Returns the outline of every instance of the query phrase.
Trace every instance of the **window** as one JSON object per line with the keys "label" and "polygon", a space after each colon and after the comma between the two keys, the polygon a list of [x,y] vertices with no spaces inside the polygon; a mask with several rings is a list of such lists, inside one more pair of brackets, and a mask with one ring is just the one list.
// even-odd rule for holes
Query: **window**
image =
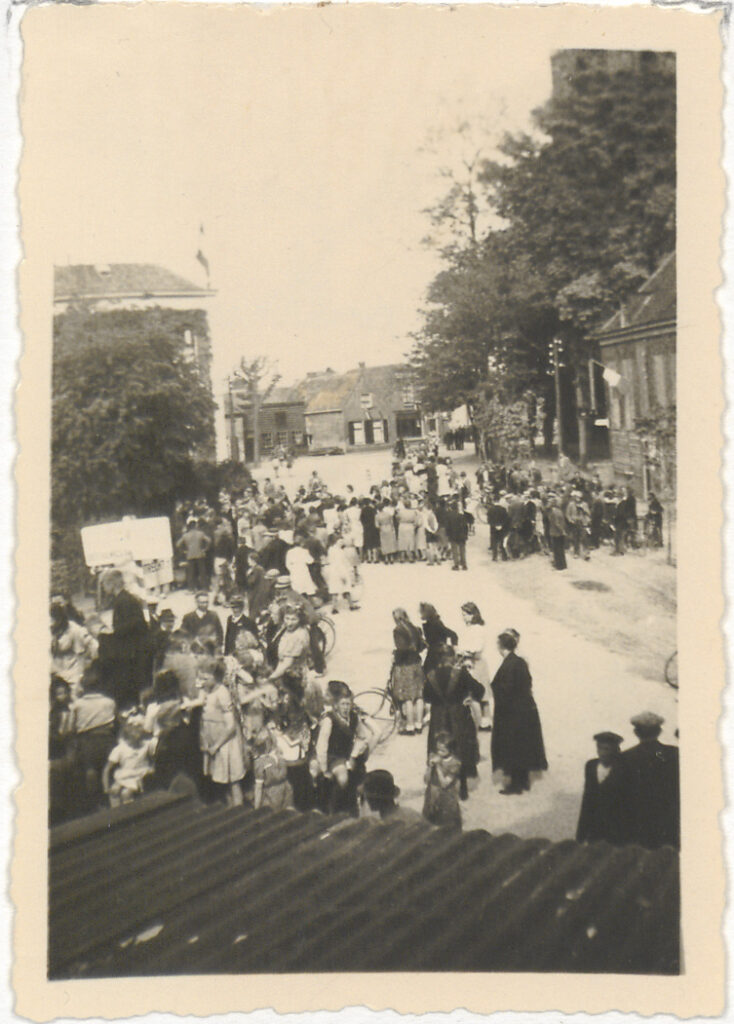
{"label": "window", "polygon": [[362,409],[365,410],[372,408],[373,404],[373,395],[370,393],[363,393],[360,397],[360,401]]}
{"label": "window", "polygon": [[272,434],[269,432],[265,432],[261,434],[261,446],[264,450],[272,448]]}
{"label": "window", "polygon": [[288,443],[288,431],[277,431],[277,444],[280,446],[286,446]]}
{"label": "window", "polygon": [[304,437],[301,431],[291,431],[290,436],[291,440],[291,444],[295,447],[300,447],[304,445]]}
{"label": "window", "polygon": [[349,430],[349,441],[351,445],[359,446],[365,443],[363,422],[359,421],[353,421],[348,424]]}
{"label": "window", "polygon": [[416,406],[416,400],[415,387],[412,381],[407,381],[402,384],[401,394],[403,407],[410,408]]}
{"label": "window", "polygon": [[282,410],[277,410],[274,415],[276,427],[283,428],[287,426],[287,412]]}

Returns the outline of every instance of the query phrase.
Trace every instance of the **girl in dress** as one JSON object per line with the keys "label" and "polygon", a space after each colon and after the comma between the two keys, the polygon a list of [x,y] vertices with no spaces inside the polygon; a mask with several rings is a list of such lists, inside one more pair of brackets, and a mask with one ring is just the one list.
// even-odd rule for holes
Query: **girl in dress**
{"label": "girl in dress", "polygon": [[264,710],[261,704],[257,700],[248,706],[247,715],[248,745],[253,764],[254,782],[253,805],[257,809],[264,805],[276,811],[293,807],[293,793],[288,779],[286,765],[279,749],[275,731],[266,724]]}
{"label": "girl in dress", "polygon": [[406,611],[397,607],[392,613],[395,626],[393,631],[394,649],[390,683],[395,700],[400,704],[404,723],[404,732],[408,734],[421,733],[423,725],[423,696],[424,678],[420,655],[425,645],[421,632],[410,620]]}
{"label": "girl in dress", "polygon": [[397,513],[398,528],[397,537],[397,545],[400,562],[415,561],[415,537],[417,521],[417,513],[412,507],[408,497],[404,497],[399,506]]}
{"label": "girl in dress", "polygon": [[238,729],[231,694],[224,684],[225,668],[223,661],[218,658],[202,658],[198,667],[198,684],[201,688],[203,699],[200,728],[200,746],[203,756],[203,772],[214,784],[224,789],[226,802],[230,806],[240,806],[243,800],[241,782],[245,774],[245,761],[242,736]]}
{"label": "girl in dress", "polygon": [[379,530],[380,536],[380,547],[383,560],[388,564],[392,564],[395,558],[397,547],[397,541],[394,520],[394,508],[389,500],[384,500],[376,518],[376,524]]}
{"label": "girl in dress", "polygon": [[459,795],[461,766],[459,760],[453,755],[451,734],[442,730],[435,736],[435,751],[429,755],[427,769],[425,774],[426,790],[423,811],[424,818],[436,826],[461,830],[462,822]]}

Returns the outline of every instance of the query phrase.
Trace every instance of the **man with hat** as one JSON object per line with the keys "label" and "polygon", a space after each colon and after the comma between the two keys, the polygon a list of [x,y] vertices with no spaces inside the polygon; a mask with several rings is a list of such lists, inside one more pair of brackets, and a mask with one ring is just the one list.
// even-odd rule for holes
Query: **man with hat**
{"label": "man with hat", "polygon": [[266,542],[260,550],[258,554],[258,561],[265,570],[277,569],[281,575],[286,574],[286,556],[290,546],[274,530],[269,530],[266,537]]}
{"label": "man with hat", "polygon": [[644,711],[630,719],[639,743],[622,754],[620,761],[622,796],[624,807],[623,842],[638,844],[651,849],[666,845],[680,848],[680,834],[679,752],[677,747],[660,743],[659,737],[664,720],[660,715],[650,711]]}
{"label": "man with hat", "polygon": [[623,738],[612,731],[599,732],[593,737],[597,746],[597,757],[586,762],[584,788],[576,836],[578,842],[606,841],[618,845],[622,840],[622,822],[623,812],[619,784],[620,746]]}
{"label": "man with hat", "polygon": [[238,633],[242,630],[252,633],[256,640],[258,635],[256,623],[245,614],[244,607],[245,603],[242,594],[234,594],[230,601],[231,614],[227,618],[225,630],[224,647],[224,655],[232,655],[235,650],[235,644]]}
{"label": "man with hat", "polygon": [[369,771],[365,776],[359,791],[359,817],[368,818],[381,822],[403,821],[408,824],[419,822],[426,824],[426,820],[416,811],[406,808],[400,807],[397,801],[401,791],[395,784],[393,776],[390,772],[384,769]]}

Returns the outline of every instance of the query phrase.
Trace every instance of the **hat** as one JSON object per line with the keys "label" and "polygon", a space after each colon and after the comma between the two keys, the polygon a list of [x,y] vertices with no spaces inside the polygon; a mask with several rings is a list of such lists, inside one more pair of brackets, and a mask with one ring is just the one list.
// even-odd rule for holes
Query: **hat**
{"label": "hat", "polygon": [[266,571],[264,575],[266,579],[271,580],[276,580],[280,578],[280,574],[278,569],[272,568]]}
{"label": "hat", "polygon": [[243,596],[238,594],[234,594],[230,600],[230,607],[244,607],[244,600]]}
{"label": "hat", "polygon": [[195,599],[199,600],[198,599],[198,598],[203,597],[209,598],[209,593],[207,590],[201,589],[202,590],[198,590],[195,594]]}
{"label": "hat", "polygon": [[291,583],[291,579],[290,575],[278,575],[276,581],[276,588],[290,588]]}
{"label": "hat", "polygon": [[634,727],[651,728],[660,728],[664,722],[664,718],[654,712],[648,711],[644,711],[634,716],[629,720]]}
{"label": "hat", "polygon": [[623,741],[624,738],[615,733],[610,731],[604,731],[594,735],[593,739],[598,743],[606,743],[616,745],[620,745]]}
{"label": "hat", "polygon": [[395,785],[393,777],[389,771],[382,769],[370,771],[365,777],[363,784],[363,791],[364,795],[368,800],[388,802],[396,798],[400,793],[400,789]]}
{"label": "hat", "polygon": [[173,611],[169,608],[165,608],[160,611],[159,617],[161,620],[164,619],[172,621],[176,619]]}

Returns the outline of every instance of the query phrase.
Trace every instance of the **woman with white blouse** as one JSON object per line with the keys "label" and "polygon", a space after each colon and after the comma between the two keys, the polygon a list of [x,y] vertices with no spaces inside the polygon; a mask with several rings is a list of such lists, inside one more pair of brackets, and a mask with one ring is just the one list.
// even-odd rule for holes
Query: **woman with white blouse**
{"label": "woman with white blouse", "polygon": [[[489,694],[490,673],[485,654],[486,638],[485,622],[475,602],[466,602],[461,607],[463,626],[459,634],[457,649],[472,677],[485,688],[485,694]],[[489,700],[484,700],[473,709],[477,727],[483,730],[490,730],[491,724]]]}

